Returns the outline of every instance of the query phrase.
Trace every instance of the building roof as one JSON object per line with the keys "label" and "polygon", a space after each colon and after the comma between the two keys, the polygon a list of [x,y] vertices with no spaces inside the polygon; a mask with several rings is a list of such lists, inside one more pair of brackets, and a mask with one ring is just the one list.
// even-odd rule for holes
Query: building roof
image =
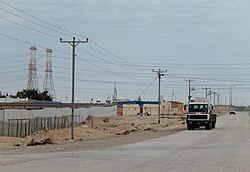
{"label": "building roof", "polygon": [[129,101],[117,102],[117,104],[141,104],[139,105],[148,104],[159,104],[158,101],[139,101],[135,100],[137,101]]}

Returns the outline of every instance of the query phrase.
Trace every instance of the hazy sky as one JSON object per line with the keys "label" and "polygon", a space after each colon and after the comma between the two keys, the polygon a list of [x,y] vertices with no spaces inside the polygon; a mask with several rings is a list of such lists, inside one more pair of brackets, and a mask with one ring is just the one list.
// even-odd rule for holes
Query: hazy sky
{"label": "hazy sky", "polygon": [[53,52],[53,76],[57,100],[64,101],[71,101],[71,55],[72,49],[69,44],[61,44],[59,38],[71,41],[73,36],[82,40],[89,37],[89,44],[79,44],[76,49],[76,101],[85,102],[91,99],[104,101],[113,94],[114,82],[117,82],[118,98],[125,98],[136,99],[139,95],[146,100],[157,100],[157,75],[151,69],[168,69],[167,73],[162,79],[161,92],[165,100],[179,100],[187,103],[188,83],[185,79],[194,79],[195,81],[191,83],[194,97],[205,97],[205,90],[201,87],[210,87],[214,91],[220,94],[220,101],[228,103],[229,93],[229,88],[233,86],[233,104],[246,105],[250,104],[250,50],[249,46],[250,40],[250,0],[244,0],[80,0],[76,1],[66,0],[57,1],[45,0],[28,0],[24,1],[18,0],[0,0],[0,61],[1,77],[0,92],[14,94],[18,91],[26,88],[28,77],[29,49],[34,44],[37,48],[37,74],[39,82],[39,89],[42,89],[45,73],[45,48],[51,48]]}

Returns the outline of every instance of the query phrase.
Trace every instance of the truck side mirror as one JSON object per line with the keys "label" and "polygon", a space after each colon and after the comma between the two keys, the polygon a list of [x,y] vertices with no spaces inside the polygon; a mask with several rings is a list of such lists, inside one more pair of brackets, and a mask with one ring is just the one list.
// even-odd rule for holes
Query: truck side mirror
{"label": "truck side mirror", "polygon": [[184,111],[186,111],[188,106],[186,105],[184,105]]}

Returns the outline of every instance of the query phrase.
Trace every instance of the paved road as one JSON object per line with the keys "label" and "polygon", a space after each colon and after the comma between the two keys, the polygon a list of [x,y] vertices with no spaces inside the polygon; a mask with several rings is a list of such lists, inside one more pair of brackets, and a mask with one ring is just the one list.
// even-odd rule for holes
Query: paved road
{"label": "paved road", "polygon": [[14,171],[23,172],[43,172],[47,171],[60,172],[76,172],[80,171],[107,172],[151,172],[155,171],[172,172],[207,172],[246,172],[250,171],[250,126],[249,115],[245,111],[233,116],[226,115],[219,117],[217,128],[210,131],[205,130],[183,131],[163,137],[146,141],[113,148],[105,150],[90,151],[82,152],[55,153],[39,154],[0,155],[0,172],[10,172]]}

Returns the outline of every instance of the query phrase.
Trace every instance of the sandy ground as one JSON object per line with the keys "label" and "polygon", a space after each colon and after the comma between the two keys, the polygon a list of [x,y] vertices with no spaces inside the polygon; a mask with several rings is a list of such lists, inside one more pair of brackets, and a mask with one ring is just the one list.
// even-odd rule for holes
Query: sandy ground
{"label": "sandy ground", "polygon": [[95,117],[84,125],[74,128],[74,140],[71,140],[71,130],[70,128],[58,130],[46,131],[42,131],[31,135],[24,138],[8,137],[0,137],[0,152],[4,154],[28,153],[55,152],[76,151],[80,151],[98,149],[108,148],[125,144],[132,143],[144,140],[158,137],[177,132],[182,130],[186,128],[184,119],[179,117],[173,116],[161,118],[161,123],[157,124],[157,116],[118,116],[116,117]]}

